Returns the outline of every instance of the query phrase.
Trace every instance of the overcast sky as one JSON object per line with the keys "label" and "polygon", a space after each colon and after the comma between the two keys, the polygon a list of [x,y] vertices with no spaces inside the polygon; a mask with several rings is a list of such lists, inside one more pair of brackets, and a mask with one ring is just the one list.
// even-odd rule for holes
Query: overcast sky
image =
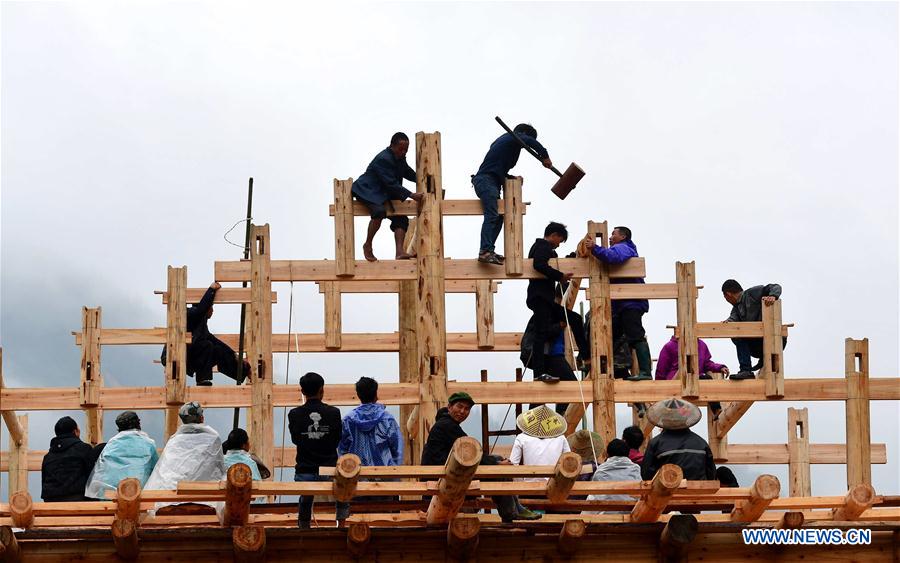
{"label": "overcast sky", "polygon": [[[492,117],[531,122],[559,168],[574,160],[588,172],[578,189],[562,202],[548,191],[555,178],[524,154],[514,172],[524,176],[526,246],[551,219],[566,222],[577,241],[589,219],[631,226],[651,282],[673,282],[675,261],[697,261],[700,321],[719,321],[729,314],[718,288],[729,277],[746,285],[782,283],[784,321],[795,323],[784,358],[786,377],[843,377],[844,337],[870,338],[872,377],[898,376],[898,18],[896,3],[645,3],[450,3],[359,5],[295,5],[152,3],[2,3],[2,178],[2,338],[7,386],[78,386],[79,353],[69,332],[80,329],[80,307],[102,306],[104,327],[165,326],[165,308],[153,291],[166,288],[166,265],[188,265],[190,287],[210,284],[214,260],[236,260],[241,253],[221,237],[245,212],[247,178],[255,177],[254,221],[270,224],[274,259],[333,258],[333,224],[328,214],[333,178],[358,177],[394,132],[441,131],[446,198],[474,198],[469,179],[500,130]],[[813,443],[844,443],[844,405],[821,403],[757,403],[729,435],[730,443],[786,443],[786,407],[808,405]],[[366,374],[386,383],[398,380],[396,354],[294,355],[287,374],[283,354],[275,362],[278,382],[316,369],[330,382],[351,382]],[[102,349],[105,385],[161,385],[158,346]],[[872,467],[877,492],[900,493],[900,411],[897,403],[872,402],[872,441],[887,444],[889,464]],[[385,333],[398,327],[395,296],[344,296],[344,331]],[[498,379],[509,379],[519,365],[516,353],[453,354],[449,358],[450,379],[475,380],[483,367]],[[521,331],[527,319],[523,282],[505,282],[496,298],[497,331]],[[480,219],[452,217],[444,221],[447,257],[475,258]],[[295,284],[293,330],[322,332],[322,300],[313,284]],[[654,358],[675,320],[675,303],[655,301],[644,321]],[[448,331],[474,331],[474,297],[447,296]],[[813,467],[813,494],[839,494],[847,489],[843,466]],[[31,414],[30,447],[46,449],[57,413]],[[237,332],[238,306],[221,306],[210,324],[216,332]],[[281,283],[273,331],[287,333],[290,285]],[[787,494],[787,466],[739,466],[742,485],[763,471],[778,475]],[[733,345],[727,341],[709,341],[715,359],[737,368]],[[162,416],[147,412],[145,426],[160,440]],[[209,417],[222,433],[230,427],[230,412]],[[387,229],[376,241],[376,254],[390,255]],[[619,431],[631,420],[626,408],[619,405]],[[113,435],[115,413],[107,413],[106,437]],[[477,436],[477,412],[466,428]],[[493,407],[497,425],[507,409]],[[40,494],[35,472],[31,493]]]}

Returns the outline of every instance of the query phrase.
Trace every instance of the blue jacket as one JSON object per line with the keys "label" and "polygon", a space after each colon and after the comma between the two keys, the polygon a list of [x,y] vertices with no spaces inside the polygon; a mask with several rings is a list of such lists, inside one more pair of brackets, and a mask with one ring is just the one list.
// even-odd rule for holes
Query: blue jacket
{"label": "blue jacket", "polygon": [[352,410],[348,415],[343,418],[342,435],[338,448],[339,454],[353,453],[360,457],[363,466],[394,466],[403,464],[403,446],[399,426],[393,416],[386,412],[385,406],[377,403],[366,403]]}
{"label": "blue jacket", "polygon": [[131,477],[138,478],[143,488],[156,464],[159,456],[154,441],[145,433],[139,430],[127,430],[118,433],[108,441],[94,467],[85,489],[85,497],[105,500],[106,491],[115,491],[120,480]]}
{"label": "blue jacket", "polygon": [[226,474],[230,466],[240,463],[247,465],[251,471],[252,480],[261,481],[262,479],[257,463],[252,458],[248,452],[242,449],[233,449],[224,454],[224,462]]}
{"label": "blue jacket", "polygon": [[[510,133],[505,133],[493,142],[475,176],[484,174],[492,176],[497,181],[502,183],[509,172],[516,164],[522,149],[517,140]],[[533,148],[543,159],[549,156],[547,150],[534,138],[527,135],[517,134],[528,146]]]}
{"label": "blue jacket", "polygon": [[[397,158],[390,149],[387,148],[377,154],[368,166],[366,170],[352,185],[352,193],[359,198],[373,203],[380,204],[391,199],[398,199],[405,200],[413,193],[401,186],[404,178],[412,182],[416,182],[416,173],[407,163],[405,158]],[[402,193],[403,197],[399,197]]]}
{"label": "blue jacket", "polygon": [[[593,248],[592,253],[599,260],[608,264],[622,264],[631,258],[639,256],[636,246],[631,240],[625,240],[608,248],[602,247],[598,245]],[[614,315],[624,310],[637,310],[645,313],[649,311],[649,304],[648,300],[642,299],[628,299],[624,300],[612,300],[612,314]],[[625,278],[619,279],[615,283],[645,283],[643,278]]]}

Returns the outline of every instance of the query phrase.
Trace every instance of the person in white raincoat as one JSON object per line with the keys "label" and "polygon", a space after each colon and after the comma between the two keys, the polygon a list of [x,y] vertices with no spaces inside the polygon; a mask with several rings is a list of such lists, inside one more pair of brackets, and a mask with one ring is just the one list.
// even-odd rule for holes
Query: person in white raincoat
{"label": "person in white raincoat", "polygon": [[[607,445],[607,459],[599,465],[593,476],[591,481],[641,481],[641,468],[629,459],[629,445],[621,439],[614,439]],[[631,495],[589,495],[587,500],[606,500],[613,501],[617,500],[629,502],[636,500]],[[621,511],[585,511],[584,514],[599,514],[604,513],[608,514],[625,513]]]}
{"label": "person in white raincoat", "polygon": [[106,500],[107,491],[115,491],[120,481],[127,478],[137,478],[144,487],[159,457],[154,440],[141,430],[140,419],[134,411],[124,411],[115,420],[119,432],[107,442],[98,459],[88,480],[85,490],[85,497]]}

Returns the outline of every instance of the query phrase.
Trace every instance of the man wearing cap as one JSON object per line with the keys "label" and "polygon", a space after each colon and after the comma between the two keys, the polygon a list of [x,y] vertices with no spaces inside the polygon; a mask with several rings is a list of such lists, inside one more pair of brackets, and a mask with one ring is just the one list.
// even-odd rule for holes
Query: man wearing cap
{"label": "man wearing cap", "polygon": [[[632,461],[629,457],[629,446],[623,439],[612,439],[606,447],[607,458],[597,469],[593,474],[592,481],[641,481],[641,467]],[[635,499],[629,495],[589,495],[587,500],[596,501],[618,501],[631,502]],[[587,514],[613,513],[625,513],[626,511],[591,511]]]}
{"label": "man wearing cap", "polygon": [[141,422],[135,411],[125,411],[117,416],[115,422],[119,432],[107,442],[89,478],[85,492],[85,497],[105,500],[107,491],[115,491],[121,479],[138,478],[143,489],[159,458],[154,440],[141,430]]}
{"label": "man wearing cap", "polygon": [[85,501],[85,486],[98,455],[98,449],[80,440],[80,431],[75,420],[68,416],[64,416],[55,423],[55,436],[51,441],[49,451],[43,458],[41,471],[42,487],[41,498],[46,502]]}
{"label": "man wearing cap", "polygon": [[693,480],[716,480],[716,468],[712,452],[706,440],[688,429],[699,421],[701,416],[699,408],[689,402],[675,398],[659,401],[648,410],[647,416],[651,423],[663,430],[660,434],[651,439],[645,451],[644,458],[641,468],[641,474],[646,481],[652,479],[660,467],[665,464],[675,464],[682,468],[684,479]]}
{"label": "man wearing cap", "polygon": [[[521,433],[516,436],[509,459],[513,465],[555,465],[562,454],[571,451],[569,443],[564,436],[567,424],[564,418],[558,413],[550,409],[545,405],[541,405],[520,414],[515,422]],[[527,481],[547,481],[544,477],[523,479]]]}

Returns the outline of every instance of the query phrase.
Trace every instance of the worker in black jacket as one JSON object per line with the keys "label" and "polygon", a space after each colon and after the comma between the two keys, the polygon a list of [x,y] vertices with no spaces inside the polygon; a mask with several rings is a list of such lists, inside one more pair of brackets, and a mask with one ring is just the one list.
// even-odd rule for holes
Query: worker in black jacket
{"label": "worker in black jacket", "polygon": [[80,430],[72,417],[66,416],[58,420],[55,426],[55,436],[51,441],[49,451],[43,458],[41,471],[42,485],[41,498],[46,502],[56,502],[92,500],[85,497],[85,489],[87,481],[102,447],[94,447],[80,440]]}
{"label": "worker in black jacket", "polygon": [[651,439],[645,451],[641,467],[642,479],[651,480],[658,470],[665,464],[674,464],[681,467],[685,480],[716,480],[716,470],[713,455],[707,441],[689,429],[701,419],[700,410],[690,402],[681,399],[673,398],[658,402],[648,409],[646,416],[650,422],[663,429],[660,434]]}
{"label": "worker in black jacket", "polygon": [[560,303],[567,283],[572,277],[572,273],[564,273],[551,266],[549,261],[558,257],[555,249],[568,238],[568,233],[565,225],[552,221],[545,229],[543,238],[536,239],[529,252],[528,258],[533,259],[533,268],[546,278],[529,280],[527,292],[526,306],[534,313],[533,317],[535,330],[530,364],[536,381],[559,381],[547,372],[545,359],[546,347],[559,327],[571,332],[581,357],[588,357],[588,346],[585,340],[583,324],[580,316],[564,308]]}

